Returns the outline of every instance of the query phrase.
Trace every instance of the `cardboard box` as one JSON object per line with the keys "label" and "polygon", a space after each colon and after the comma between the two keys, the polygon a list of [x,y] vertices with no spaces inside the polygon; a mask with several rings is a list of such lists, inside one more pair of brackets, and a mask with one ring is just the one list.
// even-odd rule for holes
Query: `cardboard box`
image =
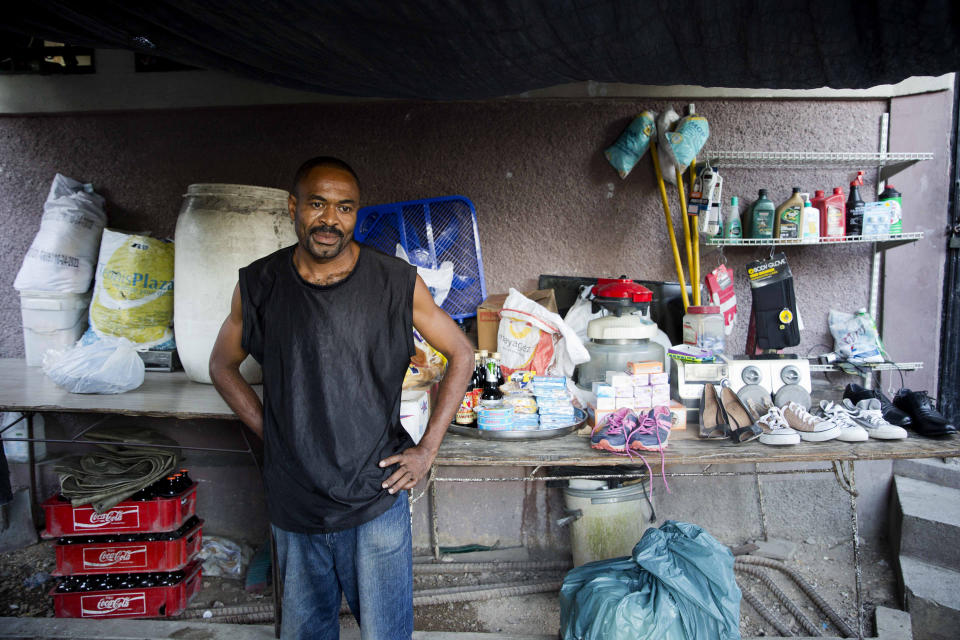
{"label": "cardboard box", "polygon": [[687,412],[686,407],[679,402],[675,401],[670,401],[669,406],[671,413],[671,431],[685,430],[687,421]]}
{"label": "cardboard box", "polygon": [[[502,308],[508,293],[489,295],[477,308],[477,330],[478,346],[479,350],[497,351],[497,337],[500,319],[499,312]],[[552,289],[521,292],[527,297],[554,313],[558,312],[555,295]]]}
{"label": "cardboard box", "polygon": [[640,374],[647,373],[647,374],[663,372],[663,363],[660,361],[641,361],[639,362],[628,362],[627,367],[627,373],[632,374]]}
{"label": "cardboard box", "polygon": [[599,410],[608,411],[614,410],[618,407],[616,405],[617,399],[613,397],[604,397],[598,396],[596,399],[596,405],[595,409]]}

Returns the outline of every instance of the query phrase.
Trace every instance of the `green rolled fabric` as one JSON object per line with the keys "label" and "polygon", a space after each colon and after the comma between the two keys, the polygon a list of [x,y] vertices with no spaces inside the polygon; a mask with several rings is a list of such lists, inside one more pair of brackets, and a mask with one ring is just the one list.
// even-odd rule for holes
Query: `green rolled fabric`
{"label": "green rolled fabric", "polygon": [[98,449],[89,453],[67,457],[55,466],[54,471],[58,474],[62,493],[75,507],[90,503],[97,513],[103,513],[140,490],[167,476],[177,468],[181,458],[174,447],[179,447],[179,443],[165,435],[148,428],[132,426],[98,427],[87,432],[83,438],[90,441],[113,442],[117,444],[97,444]]}

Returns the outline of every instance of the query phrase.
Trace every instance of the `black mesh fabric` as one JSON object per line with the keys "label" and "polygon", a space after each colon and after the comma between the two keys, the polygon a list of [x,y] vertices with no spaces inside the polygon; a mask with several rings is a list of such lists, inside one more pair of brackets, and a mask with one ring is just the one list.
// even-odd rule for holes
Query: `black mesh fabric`
{"label": "black mesh fabric", "polygon": [[960,9],[954,0],[837,2],[833,0],[731,0],[722,2],[698,0],[488,0],[478,3],[453,0],[322,2],[229,0],[128,2],[127,1],[15,3],[5,9],[0,30],[86,46],[131,49],[181,62],[292,88],[341,95],[397,98],[462,99],[502,96],[577,81],[754,88],[863,88],[920,75],[937,75],[960,70]]}

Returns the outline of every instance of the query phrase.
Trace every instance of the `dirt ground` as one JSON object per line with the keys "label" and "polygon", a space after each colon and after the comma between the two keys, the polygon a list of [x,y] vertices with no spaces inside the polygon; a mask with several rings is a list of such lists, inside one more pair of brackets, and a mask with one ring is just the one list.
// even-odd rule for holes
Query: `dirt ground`
{"label": "dirt ground", "polygon": [[[513,634],[544,634],[560,629],[560,613],[557,592],[486,600],[416,607],[414,628],[427,631],[468,631]],[[53,599],[47,595],[56,580],[49,574],[56,568],[52,542],[46,541],[22,550],[0,555],[0,616],[52,617]],[[847,541],[837,543],[809,539],[799,544],[795,560],[790,563],[851,626],[855,625],[855,600],[852,543]],[[873,609],[879,605],[897,608],[895,576],[886,550],[863,545],[862,571],[865,631],[868,636],[873,634]],[[214,612],[219,608],[246,604],[261,605],[271,603],[271,592],[256,594],[245,592],[241,581],[204,576],[202,590],[190,604],[191,608],[207,608]],[[416,576],[415,589],[539,580],[563,575],[559,573],[516,572],[503,574],[464,573]],[[759,597],[774,614],[796,633],[806,635],[798,623],[757,579],[738,572],[738,583]],[[784,575],[772,570],[766,570],[815,625],[827,633],[836,633],[832,625]],[[746,636],[777,636],[775,629],[761,618],[745,601],[741,608],[741,632]],[[350,615],[340,618],[346,627],[355,625]]]}

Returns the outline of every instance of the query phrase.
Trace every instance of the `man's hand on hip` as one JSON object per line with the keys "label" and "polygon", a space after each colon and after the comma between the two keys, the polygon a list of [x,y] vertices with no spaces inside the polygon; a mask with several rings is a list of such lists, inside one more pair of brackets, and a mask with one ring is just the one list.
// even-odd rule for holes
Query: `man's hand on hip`
{"label": "man's hand on hip", "polygon": [[419,446],[414,446],[379,462],[381,468],[397,464],[397,469],[382,485],[391,495],[399,491],[412,489],[428,472],[435,457],[436,453]]}

